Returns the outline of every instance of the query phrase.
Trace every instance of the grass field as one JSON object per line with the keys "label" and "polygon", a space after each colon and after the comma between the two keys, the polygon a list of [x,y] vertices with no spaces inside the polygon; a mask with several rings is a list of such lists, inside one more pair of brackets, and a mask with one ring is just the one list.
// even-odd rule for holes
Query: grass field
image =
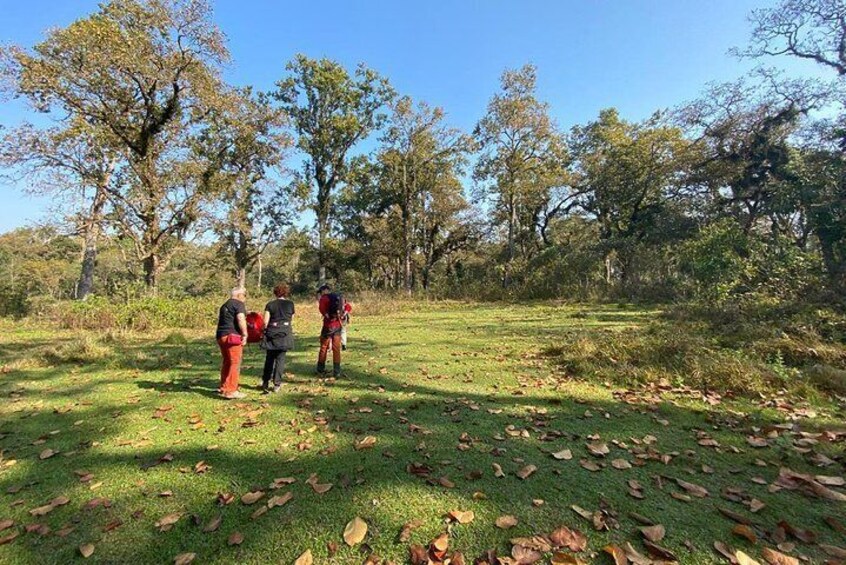
{"label": "grass field", "polygon": [[[246,353],[241,379],[246,401],[223,401],[215,395],[219,357],[210,329],[149,334],[78,334],[4,321],[0,335],[0,497],[0,519],[15,522],[1,532],[1,563],[64,563],[83,560],[81,546],[99,563],[167,563],[184,553],[196,553],[196,563],[291,563],[309,549],[316,563],[408,562],[410,544],[426,545],[448,530],[450,551],[460,551],[468,564],[489,549],[510,557],[513,539],[545,535],[563,524],[587,535],[587,550],[573,555],[587,563],[614,563],[603,547],[628,543],[647,556],[635,514],[665,526],[667,536],[658,543],[685,564],[726,563],[712,548],[718,540],[763,562],[760,551],[781,541],[784,552],[822,564],[827,546],[846,547],[846,534],[826,517],[846,522],[846,502],[831,499],[843,496],[843,405],[766,397],[708,402],[691,389],[624,389],[599,375],[589,382],[572,379],[565,366],[543,352],[593,332],[614,332],[647,323],[657,312],[617,307],[423,305],[413,311],[355,318],[341,380],[318,380],[313,374],[318,323],[303,303],[296,324],[298,347],[289,357],[289,380],[282,393],[264,397],[257,392],[263,352],[253,346]],[[820,482],[787,481],[779,491],[772,487],[782,467],[828,479],[823,496],[811,496],[806,487]],[[369,526],[364,541],[350,548],[342,537],[346,523],[357,516]],[[736,524],[717,508],[729,509],[748,520],[758,542],[731,533]],[[455,510],[474,512],[470,523],[450,523],[444,516]],[[265,495],[255,504],[243,504],[241,496],[260,489]],[[516,518],[516,525],[504,530],[495,524],[503,514]],[[416,521],[407,541],[399,541],[404,524]],[[516,473],[530,464],[537,470],[523,480]],[[235,497],[228,505],[218,501],[226,493]],[[217,530],[207,526],[220,516]]]}

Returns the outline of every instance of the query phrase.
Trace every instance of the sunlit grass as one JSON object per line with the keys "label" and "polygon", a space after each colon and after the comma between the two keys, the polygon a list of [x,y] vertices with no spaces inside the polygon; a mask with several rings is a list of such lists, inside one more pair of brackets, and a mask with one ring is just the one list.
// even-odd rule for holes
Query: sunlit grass
{"label": "sunlit grass", "polygon": [[[546,533],[562,523],[587,532],[590,552],[599,552],[608,543],[639,542],[629,511],[647,516],[667,526],[666,545],[686,563],[716,563],[712,542],[722,540],[753,554],[758,550],[730,534],[733,524],[716,513],[717,504],[748,514],[744,507],[719,498],[723,486],[741,487],[768,505],[752,518],[766,530],[782,519],[817,532],[821,541],[843,545],[821,519],[842,512],[842,504],[808,499],[794,492],[767,493],[767,487],[750,481],[755,475],[772,482],[782,464],[799,471],[819,472],[787,445],[752,451],[744,442],[752,427],[784,416],[749,399],[711,407],[695,398],[669,396],[658,408],[616,402],[613,374],[595,374],[590,382],[575,380],[543,351],[597,331],[647,324],[658,312],[610,307],[530,305],[482,306],[456,304],[356,318],[344,364],[347,377],[334,382],[319,381],[312,375],[318,322],[303,304],[297,321],[298,347],[288,364],[292,376],[283,394],[267,397],[257,394],[262,352],[252,347],[246,354],[242,382],[250,397],[242,403],[226,403],[215,396],[219,352],[210,338],[191,331],[112,335],[96,341],[97,358],[48,358],[48,351],[71,353],[78,338],[72,333],[4,323],[0,340],[0,433],[0,492],[5,492],[0,518],[14,519],[21,536],[0,549],[3,563],[56,563],[77,560],[79,544],[95,543],[92,561],[107,563],[164,563],[183,551],[197,553],[197,563],[289,563],[309,548],[318,562],[361,563],[370,550],[382,558],[405,563],[408,543],[425,544],[446,528],[443,516],[452,509],[474,510],[474,522],[452,527],[451,544],[471,560],[489,548],[508,555],[511,538]],[[652,434],[661,453],[672,454],[670,465],[653,462],[621,472],[608,466],[596,474],[580,467],[579,458],[592,459],[584,445],[594,433],[611,445],[610,459],[632,456],[611,441],[627,444]],[[258,506],[245,506],[238,500],[246,491],[267,487],[277,477],[295,477],[292,500],[254,520],[250,517]],[[709,488],[710,498],[683,503],[656,486],[657,475],[691,481]],[[620,527],[600,533],[570,509],[571,504],[596,511],[604,503],[615,513]],[[369,523],[366,552],[344,546],[341,536],[345,523],[357,515]],[[411,461],[429,465],[432,479],[449,478],[455,488],[432,485],[405,471]],[[27,512],[62,494],[72,501],[38,519]],[[698,429],[741,452],[718,451],[696,445]],[[174,511],[183,515],[170,532],[158,532],[153,523]],[[403,524],[416,518],[423,522],[406,544],[396,540]],[[843,416],[830,405],[819,405],[817,421],[825,425]],[[644,484],[645,500],[639,501],[627,495],[626,480],[634,478]],[[334,487],[322,496],[304,482],[313,474]],[[493,525],[502,513],[517,516],[519,524],[506,532]],[[366,434],[378,438],[374,448],[358,451],[353,445]],[[528,463],[539,468],[528,480],[519,480],[514,473]],[[224,518],[218,531],[204,534],[203,526],[219,513]],[[47,524],[50,534],[23,533],[24,524]],[[216,504],[217,494],[234,493],[236,501],[222,508]],[[548,453],[571,448],[571,461],[555,461]],[[95,496],[109,499],[110,507],[83,508]],[[230,547],[226,541],[235,530],[244,534],[244,544]],[[141,468],[168,454],[174,459],[146,469]],[[491,463],[499,463],[507,476],[495,478]],[[41,461],[38,455],[48,447],[59,454]],[[798,549],[815,559],[821,555],[813,546]],[[89,482],[80,482],[77,470],[94,474]],[[340,546],[330,561],[327,543]],[[820,447],[831,456],[841,444]],[[200,461],[210,467],[203,473],[194,471]]]}

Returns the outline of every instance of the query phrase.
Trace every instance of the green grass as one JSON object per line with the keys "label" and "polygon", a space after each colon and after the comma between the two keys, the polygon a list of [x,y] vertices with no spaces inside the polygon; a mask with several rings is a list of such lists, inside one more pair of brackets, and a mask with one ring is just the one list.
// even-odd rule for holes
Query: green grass
{"label": "green grass", "polygon": [[[693,394],[665,392],[656,404],[619,402],[620,387],[612,366],[583,382],[545,352],[583,337],[638,328],[656,317],[657,311],[595,306],[423,304],[412,310],[356,318],[345,357],[345,378],[329,383],[312,376],[318,325],[303,303],[297,321],[298,349],[288,357],[291,377],[283,394],[261,397],[256,390],[263,353],[253,346],[246,354],[241,383],[250,396],[243,402],[226,402],[215,397],[219,355],[209,330],[97,336],[9,323],[0,326],[0,497],[0,519],[14,519],[20,537],[0,548],[1,563],[64,563],[82,560],[77,547],[90,542],[97,548],[88,561],[104,563],[166,563],[182,552],[196,552],[198,563],[291,563],[308,548],[318,563],[361,563],[370,551],[384,559],[407,563],[408,543],[426,544],[446,529],[444,515],[451,510],[473,510],[474,522],[451,527],[451,547],[463,552],[468,562],[489,548],[508,556],[511,538],[545,534],[563,523],[588,534],[587,562],[612,563],[601,551],[606,544],[630,542],[643,553],[631,511],[666,525],[665,545],[685,563],[720,563],[711,546],[718,539],[755,556],[769,541],[754,546],[730,533],[734,525],[715,510],[720,505],[750,517],[764,533],[782,520],[817,533],[820,542],[844,546],[846,540],[824,523],[824,516],[844,516],[846,503],[809,498],[793,490],[770,493],[752,477],[773,481],[782,465],[801,472],[842,475],[842,463],[818,469],[784,435],[762,450],[746,445],[754,427],[783,422],[790,413],[763,406],[770,400],[732,400],[712,407]],[[610,467],[613,458],[635,459],[627,450],[649,434],[658,439],[653,448],[672,457],[667,465],[655,459],[625,471]],[[801,422],[804,430],[834,429],[844,421],[843,405],[820,401],[811,407],[797,400],[794,408],[813,408],[817,417]],[[251,521],[257,506],[244,506],[238,498],[256,487],[272,495],[292,491],[293,500]],[[594,473],[580,467],[579,459],[597,460],[585,447],[595,433],[612,448],[604,469]],[[570,509],[573,504],[590,510],[607,509],[619,526],[602,533]],[[357,515],[370,525],[365,546],[347,547],[341,538],[345,524]],[[680,478],[707,487],[710,497],[684,502],[670,497],[677,489],[667,478]],[[719,495],[724,487],[737,487],[767,504],[757,515]],[[409,462],[428,464],[433,479],[448,477],[456,486],[448,489],[406,472]],[[40,518],[28,511],[62,495],[71,501]],[[175,511],[184,514],[170,531],[158,532],[154,522]],[[843,435],[838,442],[816,444],[813,449],[834,458],[843,448]],[[396,541],[404,522],[422,520],[407,544]],[[312,473],[334,488],[317,495],[305,482]],[[520,524],[505,532],[493,523],[502,514],[516,515]],[[822,562],[818,546],[798,543],[795,553]],[[644,487],[644,501],[627,495],[626,480],[637,479]],[[720,450],[697,445],[697,432],[707,432],[723,446]],[[276,477],[295,477],[297,482],[274,493],[266,488]],[[368,435],[378,438],[372,450],[354,450],[355,440]],[[219,513],[224,517],[218,531],[204,534],[203,526]],[[514,473],[528,463],[539,469],[525,481]],[[109,507],[84,508],[95,496],[109,499]],[[574,459],[560,462],[549,454],[570,448]],[[236,494],[236,502],[218,507],[217,494]],[[23,530],[34,522],[51,528],[46,535]],[[245,536],[240,547],[226,544],[236,530]],[[507,476],[495,478],[491,463],[500,464]],[[38,456],[47,447],[59,453],[42,461]],[[174,460],[143,469],[168,453]],[[200,475],[193,470],[202,460],[211,467]],[[94,474],[84,484],[75,471]],[[330,560],[327,543],[340,546]],[[106,533],[105,525],[123,522]]]}

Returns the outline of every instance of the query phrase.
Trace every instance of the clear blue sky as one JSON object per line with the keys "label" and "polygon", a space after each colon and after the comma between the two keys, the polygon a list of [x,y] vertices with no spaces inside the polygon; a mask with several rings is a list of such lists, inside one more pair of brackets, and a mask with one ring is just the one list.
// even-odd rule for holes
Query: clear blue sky
{"label": "clear blue sky", "polygon": [[[470,130],[484,111],[488,98],[496,91],[501,70],[531,62],[538,66],[540,95],[549,102],[560,125],[567,128],[594,118],[602,108],[616,106],[627,119],[642,119],[658,109],[674,106],[697,96],[709,81],[731,80],[749,70],[751,63],[737,61],[726,53],[730,47],[745,44],[749,31],[746,16],[751,9],[774,4],[772,0],[433,0],[418,2],[379,0],[326,0],[319,2],[268,0],[215,0],[215,20],[228,37],[233,60],[225,75],[232,82],[268,89],[282,76],[285,63],[296,53],[334,58],[351,67],[361,61],[388,76],[398,92],[444,107],[453,125]],[[49,27],[62,26],[97,9],[97,0],[5,0],[1,1],[0,42],[29,46],[39,41]],[[0,198],[8,204],[0,208],[0,232],[33,222],[43,216],[48,204],[45,200],[21,195],[20,186],[0,185]],[[11,125],[27,117],[19,103],[1,103],[0,124]],[[791,72],[816,73],[814,66],[800,62],[786,62]]]}

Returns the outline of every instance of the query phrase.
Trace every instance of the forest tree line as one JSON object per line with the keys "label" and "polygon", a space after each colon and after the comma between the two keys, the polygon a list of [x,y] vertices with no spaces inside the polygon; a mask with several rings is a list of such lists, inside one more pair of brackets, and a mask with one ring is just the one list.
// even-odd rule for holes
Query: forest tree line
{"label": "forest tree line", "polygon": [[[207,0],[110,0],[91,15],[50,33],[35,47],[0,47],[0,83],[5,96],[23,101],[38,118],[0,131],[0,165],[7,179],[58,203],[54,223],[0,234],[0,314],[23,314],[40,300],[81,299],[93,294],[124,299],[154,293],[176,296],[209,294],[236,284],[267,286],[284,279],[303,292],[328,279],[347,291],[385,290],[459,297],[719,299],[750,294],[781,298],[842,296],[846,290],[846,5],[840,0],[788,0],[750,14],[751,41],[735,55],[762,61],[757,71],[730,83],[710,85],[698,99],[632,122],[609,107],[588,123],[565,127],[555,122],[549,105],[538,96],[536,67],[507,68],[472,132],[451,126],[446,111],[397,92],[385,76],[363,64],[351,70],[335,61],[296,55],[281,72],[274,89],[264,92],[225,83],[221,72],[229,57],[224,36],[212,20]],[[827,80],[789,77],[765,66],[769,57],[804,58],[831,72]]]}

